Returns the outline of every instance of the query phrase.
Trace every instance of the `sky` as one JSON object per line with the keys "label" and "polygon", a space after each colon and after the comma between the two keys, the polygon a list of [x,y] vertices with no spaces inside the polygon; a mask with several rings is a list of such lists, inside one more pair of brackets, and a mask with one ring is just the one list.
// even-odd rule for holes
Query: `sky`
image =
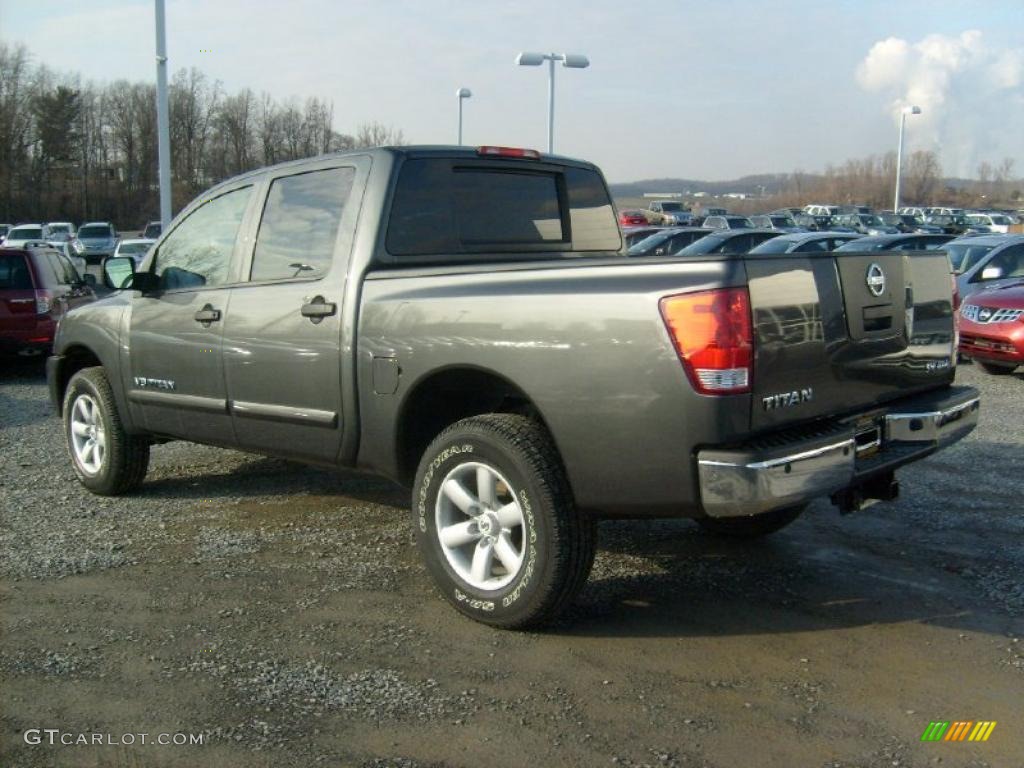
{"label": "sky", "polygon": [[[280,99],[318,97],[333,102],[336,131],[352,134],[359,124],[374,121],[399,128],[412,143],[455,143],[458,87],[469,87],[474,95],[465,103],[464,142],[547,148],[547,72],[544,68],[515,66],[516,53],[526,50],[587,55],[589,69],[556,68],[555,152],[597,162],[611,182],[673,177],[725,180],[748,174],[823,170],[827,165],[896,149],[900,107],[921,105],[923,114],[907,118],[906,150],[938,150],[946,175],[974,176],[979,162],[1014,159],[1016,176],[1024,175],[1024,0],[975,0],[970,4],[945,0],[775,0],[665,0],[642,3],[601,0],[305,0],[166,0],[169,69],[196,67],[231,91],[247,87]],[[37,62],[96,81],[155,80],[153,0],[0,0],[0,42],[25,44]]]}

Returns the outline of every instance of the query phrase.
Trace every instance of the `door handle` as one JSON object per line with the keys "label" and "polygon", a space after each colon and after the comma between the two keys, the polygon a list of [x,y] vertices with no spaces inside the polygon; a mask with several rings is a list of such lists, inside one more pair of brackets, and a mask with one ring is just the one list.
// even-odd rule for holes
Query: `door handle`
{"label": "door handle", "polygon": [[315,324],[321,322],[324,317],[333,316],[337,310],[337,304],[332,302],[327,302],[324,297],[319,295],[314,297],[311,301],[302,305],[301,310],[301,315],[308,318]]}
{"label": "door handle", "polygon": [[210,323],[218,321],[221,319],[221,311],[213,308],[211,304],[206,304],[203,308],[195,313],[194,318],[196,321],[202,323],[205,327],[209,327]]}

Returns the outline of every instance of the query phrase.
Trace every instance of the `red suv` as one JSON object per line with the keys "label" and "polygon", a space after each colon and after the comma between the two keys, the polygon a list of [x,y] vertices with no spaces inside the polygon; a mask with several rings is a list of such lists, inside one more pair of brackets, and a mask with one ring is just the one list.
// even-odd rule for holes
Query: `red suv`
{"label": "red suv", "polygon": [[23,355],[46,354],[51,348],[58,321],[67,310],[97,299],[89,282],[81,277],[68,259],[53,247],[29,247],[23,248],[0,248],[0,353],[17,353]]}
{"label": "red suv", "polygon": [[970,295],[960,310],[960,353],[977,361],[990,374],[1011,374],[1017,366],[1024,364],[1024,281],[998,287]]}

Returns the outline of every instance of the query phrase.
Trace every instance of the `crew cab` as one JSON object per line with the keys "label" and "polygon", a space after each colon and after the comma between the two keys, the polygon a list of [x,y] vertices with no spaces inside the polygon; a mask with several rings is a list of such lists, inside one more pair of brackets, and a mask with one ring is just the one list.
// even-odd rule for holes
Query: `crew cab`
{"label": "crew cab", "polygon": [[755,537],[783,527],[817,497],[830,497],[845,512],[897,494],[896,469],[964,437],[977,423],[978,391],[953,384],[956,357],[949,264],[943,252],[704,254],[663,258],[627,259],[606,183],[595,165],[527,150],[496,147],[400,147],[332,155],[263,169],[223,182],[183,209],[136,268],[132,259],[108,259],[105,278],[120,291],[64,317],[47,370],[51,396],[64,424],[73,470],[85,487],[101,495],[142,491],[152,445],[178,439],[268,454],[330,467],[354,467],[391,478],[411,489],[411,521],[426,568],[444,597],[465,615],[501,628],[534,625],[562,612],[586,580],[594,555],[597,517],[691,517],[717,533]]}

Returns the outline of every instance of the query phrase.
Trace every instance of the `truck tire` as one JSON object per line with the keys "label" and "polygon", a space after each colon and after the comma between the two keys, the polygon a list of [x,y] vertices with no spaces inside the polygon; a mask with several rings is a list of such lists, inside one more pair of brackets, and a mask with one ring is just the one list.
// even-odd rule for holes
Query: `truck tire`
{"label": "truck tire", "polygon": [[977,361],[986,373],[993,375],[1009,375],[1013,373],[1017,366],[1012,364],[1006,365],[981,361]]}
{"label": "truck tire", "polygon": [[464,615],[491,626],[511,629],[537,625],[552,619],[568,606],[586,581],[595,555],[595,520],[577,511],[561,461],[546,429],[534,420],[520,415],[489,414],[460,420],[441,433],[428,447],[420,462],[413,490],[412,509],[417,541],[428,571],[443,595]]}
{"label": "truck tire", "polygon": [[715,518],[710,517],[700,518],[696,521],[707,531],[724,537],[741,538],[756,538],[771,534],[781,529],[796,520],[805,509],[807,505],[797,505],[760,514],[747,516]]}
{"label": "truck tire", "polygon": [[89,367],[76,372],[68,384],[63,403],[63,415],[67,446],[73,469],[80,482],[89,490],[99,495],[119,495],[132,491],[140,485],[148,469],[151,443],[145,438],[128,435],[123,428],[109,381],[102,367]]}

